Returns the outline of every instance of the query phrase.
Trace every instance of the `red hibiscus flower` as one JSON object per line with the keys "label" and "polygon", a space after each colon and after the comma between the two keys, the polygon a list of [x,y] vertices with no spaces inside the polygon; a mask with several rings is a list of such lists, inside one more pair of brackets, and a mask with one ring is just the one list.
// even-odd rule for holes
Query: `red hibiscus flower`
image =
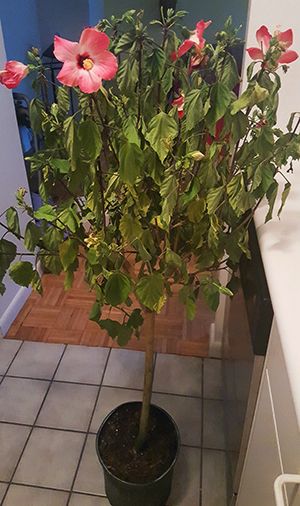
{"label": "red hibiscus flower", "polygon": [[197,23],[196,28],[191,34],[190,38],[185,40],[179,47],[176,52],[172,53],[171,58],[174,61],[182,56],[194,46],[195,53],[192,57],[191,62],[191,67],[198,66],[201,62],[203,58],[203,50],[206,41],[203,37],[204,30],[210,25],[212,21],[210,20],[206,22],[202,20]]}
{"label": "red hibiscus flower", "polygon": [[181,119],[184,115],[184,96],[182,93],[179,97],[173,100],[171,105],[174,107],[177,107],[178,115],[179,118]]}
{"label": "red hibiscus flower", "polygon": [[28,67],[22,63],[17,61],[10,61],[6,62],[4,70],[0,70],[0,83],[4,85],[10,89],[17,87],[21,81],[23,79],[27,76],[28,72]]}
{"label": "red hibiscus flower", "polygon": [[279,31],[280,30],[275,31],[274,36],[271,35],[267,27],[263,25],[257,30],[256,34],[256,38],[259,45],[258,48],[253,47],[246,49],[251,59],[256,60],[260,60],[264,61],[267,53],[272,45],[270,43],[272,38],[275,38],[277,43],[276,47],[281,50],[281,54],[279,56],[276,60],[276,64],[286,64],[290,63],[294,61],[298,58],[298,54],[295,51],[287,49],[292,45],[293,41],[293,32],[291,28],[283,32]]}
{"label": "red hibiscus flower", "polygon": [[54,40],[54,53],[56,58],[60,61],[65,62],[57,77],[62,84],[69,86],[78,86],[85,93],[92,93],[98,91],[102,84],[102,80],[111,80],[115,75],[118,68],[117,58],[108,49],[110,41],[109,37],[104,33],[92,28],[85,28],[82,33],[79,42],[72,42],[55,35]]}

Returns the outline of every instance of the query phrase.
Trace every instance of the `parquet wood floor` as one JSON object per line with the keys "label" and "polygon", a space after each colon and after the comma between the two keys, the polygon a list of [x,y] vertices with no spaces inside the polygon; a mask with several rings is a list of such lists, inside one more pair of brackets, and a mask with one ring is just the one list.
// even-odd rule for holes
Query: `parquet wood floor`
{"label": "parquet wood floor", "polygon": [[[74,285],[69,291],[65,291],[63,285],[63,275],[59,276],[48,274],[43,275],[43,296],[32,293],[8,331],[7,338],[46,342],[93,346],[114,347],[119,347],[96,323],[89,320],[89,313],[95,297],[84,282],[84,272],[80,270],[75,274]],[[208,356],[209,336],[209,328],[214,319],[214,315],[205,305],[203,301],[199,300],[196,318],[191,322],[185,318],[184,309],[175,294],[166,304],[161,313],[157,317],[155,327],[155,348],[157,352],[204,357]],[[144,347],[143,334],[140,339],[133,338],[125,348],[143,351]],[[122,319],[122,313],[114,309],[105,308],[103,312],[103,318]]]}

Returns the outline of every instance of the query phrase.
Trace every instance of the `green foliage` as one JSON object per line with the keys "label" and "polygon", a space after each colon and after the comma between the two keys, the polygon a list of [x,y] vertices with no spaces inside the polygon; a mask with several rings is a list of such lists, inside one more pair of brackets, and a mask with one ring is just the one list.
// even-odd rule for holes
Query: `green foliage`
{"label": "green foliage", "polygon": [[[87,283],[97,296],[89,317],[122,346],[133,336],[139,336],[145,310],[158,313],[179,284],[179,296],[189,320],[195,317],[199,292],[212,310],[216,310],[221,295],[231,296],[238,286],[235,273],[226,288],[221,286],[214,270],[225,268],[236,271],[242,255],[249,256],[248,227],[256,208],[265,197],[268,204],[266,222],[272,217],[279,190],[278,217],[282,212],[291,187],[284,167],[300,159],[299,113],[292,113],[286,129],[276,128],[281,72],[266,54],[266,65],[256,61],[249,66],[244,91],[239,97],[235,95],[240,78],[231,47],[239,45],[238,31],[229,17],[213,44],[206,44],[199,55],[193,47],[184,55],[174,61],[173,54],[182,42],[178,34],[190,37],[190,31],[181,27],[184,12],[165,9],[160,20],[155,21],[157,32],[161,29],[161,40],[153,40],[144,24],[142,10],[131,10],[100,23],[99,27],[111,37],[110,50],[117,55],[119,69],[114,80],[103,80],[103,86],[94,94],[85,94],[78,88],[57,86],[57,103],[45,104],[39,97],[32,100],[30,107],[31,124],[41,140],[41,149],[30,158],[30,172],[36,174],[43,203],[37,211],[33,210],[22,187],[17,191],[17,207],[8,208],[0,221],[3,231],[0,241],[0,294],[5,292],[3,281],[6,271],[19,284],[41,290],[41,281],[22,248],[19,253],[9,237],[23,238],[28,254],[36,254],[46,271],[55,274],[63,272],[65,290],[72,286],[75,271],[83,265]],[[37,53],[30,51],[30,72],[37,72],[35,87],[39,94],[47,76]],[[115,306],[121,311],[123,320],[100,319],[103,305]],[[20,231],[18,210],[30,217],[25,229]],[[179,97],[185,102],[179,110],[174,99]],[[283,191],[277,181],[281,176],[285,178]],[[192,66],[195,56],[199,57],[197,66]],[[74,97],[71,114],[70,94]]]}
{"label": "green foliage", "polygon": [[162,163],[171,150],[173,142],[176,137],[178,133],[178,126],[175,120],[164,112],[160,112],[160,113],[154,116],[150,122],[148,127],[148,131],[146,137],[152,148],[158,155]]}
{"label": "green foliage", "polygon": [[124,303],[127,299],[130,293],[131,289],[131,284],[130,280],[128,276],[120,272],[115,272],[110,275],[107,281],[105,287],[105,294],[106,300],[110,305],[115,306]]}

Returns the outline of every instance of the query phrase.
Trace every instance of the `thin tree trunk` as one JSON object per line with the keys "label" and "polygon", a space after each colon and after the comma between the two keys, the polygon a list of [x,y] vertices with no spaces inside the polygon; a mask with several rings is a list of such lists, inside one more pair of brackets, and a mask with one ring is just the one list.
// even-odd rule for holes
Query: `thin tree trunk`
{"label": "thin tree trunk", "polygon": [[153,367],[154,357],[154,341],[155,319],[155,312],[146,312],[149,319],[146,323],[146,343],[145,358],[144,381],[143,400],[139,428],[139,432],[135,444],[135,448],[138,452],[142,449],[146,441],[148,434],[149,422],[150,406],[151,402],[154,366]]}

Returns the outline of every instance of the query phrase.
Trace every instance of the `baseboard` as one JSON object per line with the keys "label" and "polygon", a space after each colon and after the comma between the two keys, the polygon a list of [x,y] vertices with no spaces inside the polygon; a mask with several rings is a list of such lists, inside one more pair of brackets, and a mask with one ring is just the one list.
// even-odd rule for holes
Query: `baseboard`
{"label": "baseboard", "polygon": [[25,303],[31,292],[31,288],[24,287],[20,287],[18,291],[3,314],[0,318],[0,337],[4,337],[6,334],[9,328],[15,319],[21,309]]}

